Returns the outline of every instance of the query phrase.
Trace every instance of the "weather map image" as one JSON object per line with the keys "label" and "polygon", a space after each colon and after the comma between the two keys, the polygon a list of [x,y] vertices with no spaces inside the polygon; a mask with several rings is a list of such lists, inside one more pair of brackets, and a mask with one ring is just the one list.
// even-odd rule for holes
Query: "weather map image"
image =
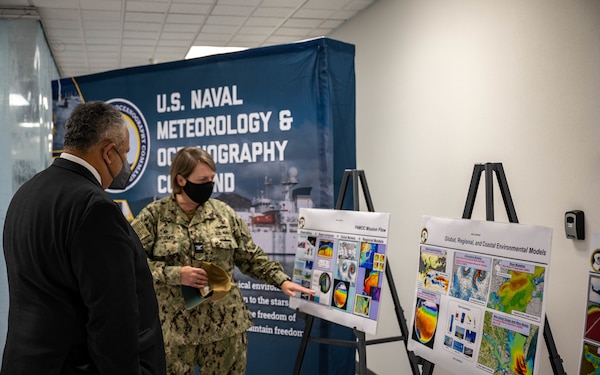
{"label": "weather map image", "polygon": [[600,373],[600,347],[596,345],[590,343],[584,342],[581,362],[580,373],[582,375],[586,374],[595,375]]}
{"label": "weather map image", "polygon": [[318,256],[322,257],[331,258],[333,254],[333,245],[334,241],[333,240],[325,239],[320,239],[319,244],[318,250],[317,252]]}
{"label": "weather map image", "polygon": [[371,298],[372,297],[361,295],[357,295],[355,304],[354,309],[354,313],[358,315],[367,316],[368,318],[370,310]]}
{"label": "weather map image", "polygon": [[490,278],[489,276],[491,259],[489,258],[474,254],[462,253],[455,254],[450,291],[450,296],[475,303],[485,304],[488,295]]}
{"label": "weather map image", "polygon": [[360,246],[359,263],[360,267],[373,268],[374,256],[378,251],[377,249],[378,245],[374,243],[362,242]]}
{"label": "weather map image", "polygon": [[446,272],[447,257],[446,256],[446,250],[423,246],[421,246],[420,253],[418,271],[418,284],[424,288],[442,293],[447,293],[450,282],[449,276]]}
{"label": "weather map image", "polygon": [[336,285],[335,286],[332,303],[332,306],[336,307],[340,309],[345,309],[348,299],[348,292],[349,288],[348,283],[340,280],[335,280]]}
{"label": "weather map image", "polygon": [[492,309],[510,314],[518,315],[523,312],[531,317],[541,318],[544,284],[545,267],[531,265],[513,261],[495,259],[493,262],[493,274],[490,289],[490,295],[487,306]]}
{"label": "weather map image", "polygon": [[502,375],[532,375],[534,372],[536,352],[539,331],[539,327],[533,324],[513,318],[491,312],[485,312],[482,340],[478,358],[478,364],[486,368],[491,370],[493,374]]}
{"label": "weather map image", "polygon": [[412,339],[432,349],[435,342],[435,334],[438,326],[439,308],[439,299],[436,295],[427,293],[426,291],[422,291],[421,296],[417,300],[414,317],[414,329],[412,333]]}

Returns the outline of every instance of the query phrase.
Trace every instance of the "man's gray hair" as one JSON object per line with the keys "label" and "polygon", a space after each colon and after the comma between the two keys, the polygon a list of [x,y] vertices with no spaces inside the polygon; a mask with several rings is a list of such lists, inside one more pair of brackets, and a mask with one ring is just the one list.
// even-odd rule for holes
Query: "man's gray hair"
{"label": "man's gray hair", "polygon": [[126,141],[125,132],[122,130],[125,125],[125,121],[121,113],[116,107],[101,101],[94,101],[78,105],[73,111],[65,123],[64,149],[82,152],[86,152],[95,145],[104,140],[108,140],[117,144],[117,147],[121,147]]}

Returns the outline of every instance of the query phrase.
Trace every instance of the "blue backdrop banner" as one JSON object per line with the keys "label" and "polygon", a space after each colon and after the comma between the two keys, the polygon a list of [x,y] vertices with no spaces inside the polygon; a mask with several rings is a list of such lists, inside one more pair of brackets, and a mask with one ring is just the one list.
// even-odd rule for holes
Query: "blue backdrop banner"
{"label": "blue backdrop banner", "polygon": [[[119,108],[128,122],[131,149],[127,156],[133,171],[126,191],[109,191],[121,206],[125,216],[130,220],[147,204],[170,193],[169,168],[172,158],[180,147],[196,146],[206,149],[217,162],[217,177],[213,197],[227,202],[246,220],[256,243],[282,264],[290,276],[294,267],[299,208],[333,208],[345,169],[355,169],[355,94],[354,45],[326,38],[319,38],[297,43],[265,47],[189,60],[131,68],[53,81],[54,123],[53,153],[57,157],[63,149],[64,121],[78,103],[99,100],[108,102]],[[248,373],[292,373],[305,322],[288,305],[289,299],[278,290],[236,272],[236,279],[253,314],[255,324],[249,333]],[[354,374],[355,349],[310,344],[302,365],[302,373]],[[354,340],[352,330],[327,322],[313,326],[312,336]]]}

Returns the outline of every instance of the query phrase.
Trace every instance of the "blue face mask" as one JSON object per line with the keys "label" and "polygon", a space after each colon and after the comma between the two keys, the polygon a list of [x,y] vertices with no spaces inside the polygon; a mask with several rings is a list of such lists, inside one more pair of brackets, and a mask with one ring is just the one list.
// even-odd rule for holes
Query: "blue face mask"
{"label": "blue face mask", "polygon": [[210,197],[213,191],[214,186],[214,182],[210,181],[205,183],[199,184],[193,183],[186,179],[187,183],[183,186],[183,190],[188,196],[192,200],[200,205],[204,204]]}
{"label": "blue face mask", "polygon": [[132,172],[129,164],[126,158],[124,161],[117,149],[114,148],[122,162],[122,168],[119,173],[115,176],[112,175],[110,168],[108,168],[110,173],[113,178],[113,180],[107,189],[117,190],[121,190],[125,189],[129,181],[129,178]]}

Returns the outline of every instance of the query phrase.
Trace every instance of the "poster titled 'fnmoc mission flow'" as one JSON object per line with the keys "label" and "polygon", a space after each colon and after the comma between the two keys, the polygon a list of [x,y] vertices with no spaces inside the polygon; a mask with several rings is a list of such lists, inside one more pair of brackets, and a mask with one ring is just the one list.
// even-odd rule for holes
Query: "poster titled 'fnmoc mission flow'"
{"label": "poster titled 'fnmoc mission flow'", "polygon": [[299,213],[299,229],[293,276],[293,281],[317,292],[314,296],[303,295],[290,299],[290,307],[297,308],[311,315],[371,334],[376,333],[381,294],[387,257],[387,242],[389,231],[389,213],[383,213],[335,210],[313,209],[302,208]]}

